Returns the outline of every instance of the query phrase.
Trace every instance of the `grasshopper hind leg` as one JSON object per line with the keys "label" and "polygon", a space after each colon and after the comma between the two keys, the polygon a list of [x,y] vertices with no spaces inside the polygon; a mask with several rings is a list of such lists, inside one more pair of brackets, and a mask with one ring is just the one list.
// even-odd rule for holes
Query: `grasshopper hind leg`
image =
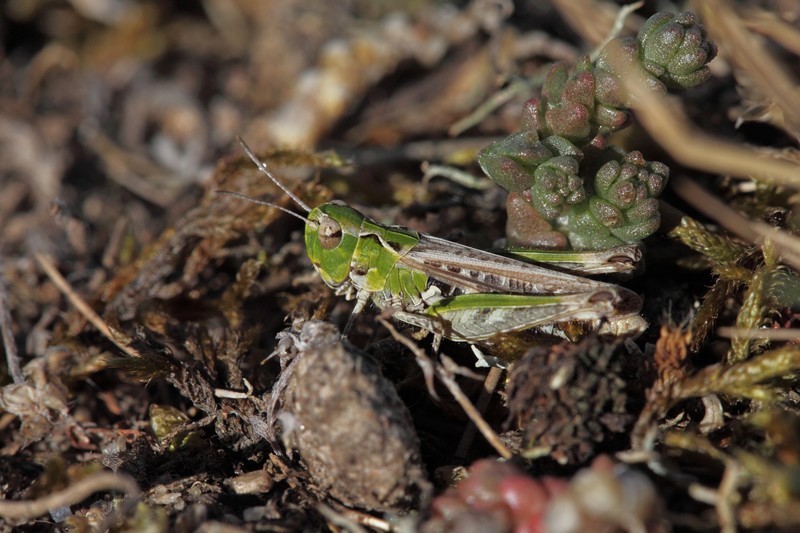
{"label": "grasshopper hind leg", "polygon": [[478,368],[499,368],[504,370],[508,368],[509,362],[499,357],[491,356],[486,354],[475,344],[470,343],[471,350],[478,360],[474,365]]}

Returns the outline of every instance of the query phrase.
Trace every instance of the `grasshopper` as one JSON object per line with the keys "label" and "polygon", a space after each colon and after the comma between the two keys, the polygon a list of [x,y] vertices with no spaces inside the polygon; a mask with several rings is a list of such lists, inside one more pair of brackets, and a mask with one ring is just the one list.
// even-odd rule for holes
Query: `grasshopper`
{"label": "grasshopper", "polygon": [[429,331],[435,335],[434,346],[443,338],[474,344],[500,334],[573,321],[587,321],[602,332],[621,335],[640,333],[647,324],[639,315],[641,300],[635,293],[620,286],[575,275],[569,271],[585,274],[632,271],[641,256],[636,246],[622,246],[603,252],[528,252],[531,259],[555,264],[562,270],[553,270],[526,261],[473,248],[399,226],[387,226],[370,219],[356,209],[336,200],[311,208],[279,181],[243,140],[239,139],[244,150],[262,172],[285,192],[307,214],[304,218],[294,212],[277,207],[305,220],[305,245],[309,259],[326,284],[348,300],[355,300],[351,321],[371,300],[379,309],[391,311],[393,318]]}

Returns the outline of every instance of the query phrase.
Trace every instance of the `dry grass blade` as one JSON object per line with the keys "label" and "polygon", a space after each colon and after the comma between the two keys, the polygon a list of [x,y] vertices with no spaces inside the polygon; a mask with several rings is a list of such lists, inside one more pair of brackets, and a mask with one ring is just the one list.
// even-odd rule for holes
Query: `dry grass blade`
{"label": "dry grass blade", "polygon": [[766,182],[800,189],[800,166],[785,160],[767,156],[758,149],[717,139],[697,129],[687,118],[683,110],[663,96],[656,94],[647,87],[640,73],[619,64],[619,69],[625,73],[621,79],[636,103],[635,112],[641,124],[675,160],[685,165],[704,171],[721,174],[762,180]]}
{"label": "dry grass blade", "polygon": [[130,340],[124,333],[111,329],[105,321],[77,294],[64,277],[60,274],[50,258],[42,254],[35,254],[36,259],[46,274],[79,312],[105,337],[113,343],[125,353],[131,357],[139,358],[141,355],[135,348],[130,345]]}
{"label": "dry grass blade", "polygon": [[800,56],[800,31],[798,27],[778,17],[775,13],[749,6],[744,9],[745,18],[743,21],[746,26],[754,32],[769,37],[787,49]]}
{"label": "dry grass blade", "polygon": [[797,105],[798,93],[798,84],[772,56],[763,44],[749,35],[743,22],[727,0],[707,0],[700,5],[700,13],[711,34],[719,42],[724,43],[723,49],[729,58],[746,72],[758,89],[781,109],[788,124],[794,132],[800,126],[800,109]]}

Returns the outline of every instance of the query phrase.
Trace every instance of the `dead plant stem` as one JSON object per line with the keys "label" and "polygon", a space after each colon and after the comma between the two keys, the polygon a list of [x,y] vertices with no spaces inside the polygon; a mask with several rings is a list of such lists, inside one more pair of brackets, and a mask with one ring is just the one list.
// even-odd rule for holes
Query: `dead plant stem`
{"label": "dead plant stem", "polygon": [[86,302],[70,285],[64,277],[60,274],[50,258],[44,254],[38,253],[34,256],[46,274],[51,280],[67,298],[74,307],[104,336],[113,343],[125,353],[132,357],[141,357],[141,354],[134,347],[130,346],[128,337],[120,332],[111,329],[108,325]]}
{"label": "dead plant stem", "polygon": [[0,500],[0,516],[13,519],[28,520],[47,514],[50,510],[79,503],[95,492],[114,490],[124,492],[127,496],[124,508],[126,512],[138,500],[141,492],[135,480],[128,475],[103,471],[80,480],[61,490],[33,500],[24,500],[16,501]]}
{"label": "dead plant stem", "polygon": [[[479,413],[484,413],[500,381],[503,370],[497,367],[492,367],[486,377],[478,400],[476,408]],[[477,428],[476,424],[470,423],[465,429],[463,434],[456,449],[455,456],[458,459],[465,459],[474,439]]]}
{"label": "dead plant stem", "polygon": [[13,325],[9,307],[9,301],[8,294],[4,272],[2,253],[0,251],[0,330],[2,331],[3,343],[6,356],[7,366],[8,372],[15,384],[19,384],[24,383],[25,379],[20,364],[19,356],[13,334]]}
{"label": "dead plant stem", "polygon": [[[454,397],[468,417],[499,455],[505,459],[510,459],[514,454],[507,448],[498,435],[485,420],[478,409],[473,405],[452,376],[452,372],[446,369],[440,364],[435,364],[436,375]],[[411,350],[418,360],[428,360],[427,354],[411,340],[399,333],[389,321],[379,317],[380,322],[387,328],[393,338]]]}

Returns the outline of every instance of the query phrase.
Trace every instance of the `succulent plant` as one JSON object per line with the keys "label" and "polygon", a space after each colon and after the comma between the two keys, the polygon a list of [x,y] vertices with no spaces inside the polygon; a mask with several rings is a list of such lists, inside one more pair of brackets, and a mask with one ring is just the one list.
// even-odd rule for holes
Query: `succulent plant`
{"label": "succulent plant", "polygon": [[631,68],[639,69],[651,90],[664,93],[668,88],[688,88],[703,82],[710,76],[707,63],[716,56],[716,47],[692,13],[684,12],[679,14],[659,13],[648,19],[636,38],[617,37],[605,46],[594,63],[587,56],[579,60],[573,72],[560,62],[550,68],[539,96],[526,101],[523,109],[521,130],[485,148],[477,157],[484,172],[499,185],[509,191],[507,236],[509,244],[556,248],[597,249],[640,240],[652,234],[660,226],[657,198],[664,189],[670,170],[662,163],[646,161],[640,152],[625,153],[608,145],[608,136],[629,124],[631,101],[620,78]]}
{"label": "succulent plant", "polygon": [[682,12],[677,15],[661,11],[649,18],[640,31],[637,40],[640,64],[669,88],[687,88],[696,86],[708,80],[710,73],[707,63],[716,56],[717,50],[716,45],[708,39],[705,28],[698,23],[696,15],[690,12]]}
{"label": "succulent plant", "polygon": [[569,209],[565,215],[564,230],[573,246],[580,248],[590,248],[594,246],[608,247],[622,243],[636,242],[650,235],[657,230],[660,224],[660,216],[657,198],[666,186],[669,170],[667,166],[658,162],[647,162],[637,150],[622,155],[621,159],[612,159],[601,166],[594,176],[593,189],[594,195],[586,201]]}
{"label": "succulent plant", "polygon": [[577,174],[580,162],[583,156],[582,152],[565,138],[553,135],[541,141],[536,140],[536,130],[525,130],[512,135],[488,147],[478,157],[480,163],[486,172],[496,176],[495,181],[504,188],[512,192],[520,192],[529,189],[536,192],[534,200],[537,209],[545,219],[552,220],[560,215],[564,206],[578,204],[586,199],[583,181]]}

